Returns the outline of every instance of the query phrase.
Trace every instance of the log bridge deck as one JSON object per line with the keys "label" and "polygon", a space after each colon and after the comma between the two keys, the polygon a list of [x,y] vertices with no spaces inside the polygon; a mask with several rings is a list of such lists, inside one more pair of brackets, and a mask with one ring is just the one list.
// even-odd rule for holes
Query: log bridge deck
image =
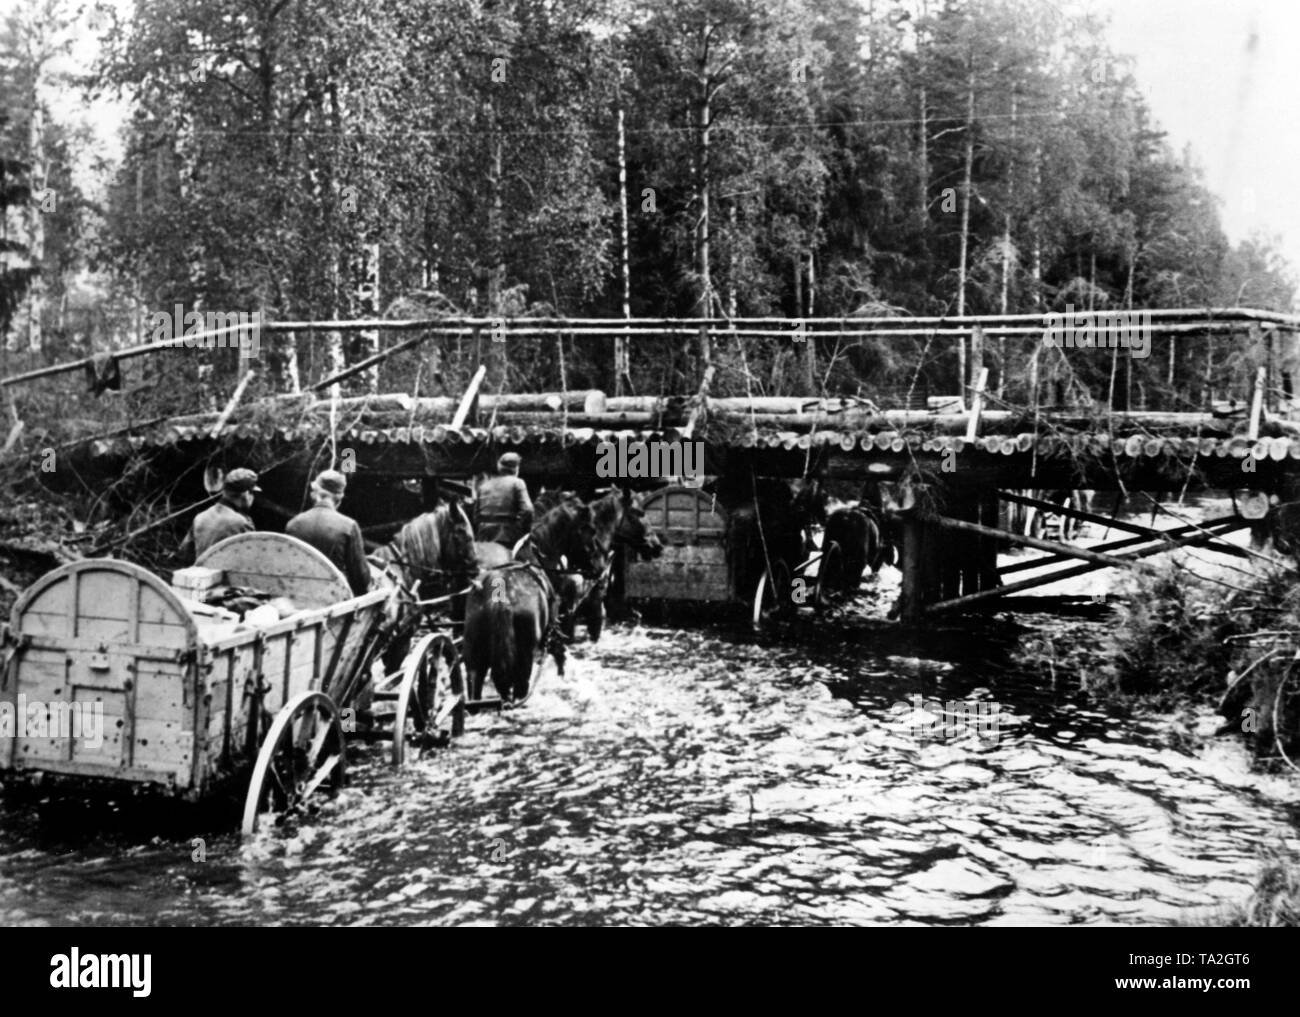
{"label": "log bridge deck", "polygon": [[[301,491],[305,477],[325,459],[349,450],[355,474],[349,503],[363,524],[383,521],[363,518],[367,491],[389,491],[395,479],[465,477],[488,471],[502,451],[519,451],[530,486],[599,487],[596,465],[603,442],[703,442],[705,474],[918,482],[930,491],[923,507],[902,510],[902,618],[913,621],[934,612],[978,606],[1022,590],[1101,567],[1121,567],[1171,546],[1225,545],[1219,537],[1250,522],[1238,516],[1166,532],[1106,522],[1139,535],[1090,551],[998,530],[998,503],[1029,489],[1083,489],[1161,492],[1220,488],[1290,501],[1300,489],[1300,427],[1288,365],[1296,364],[1298,318],[1253,310],[1149,311],[1155,336],[1244,338],[1256,368],[1253,385],[1232,408],[1197,412],[1130,412],[1038,405],[1036,409],[985,409],[987,371],[980,368],[983,344],[1000,336],[1043,334],[1042,316],[1019,315],[957,319],[841,319],[808,322],[803,337],[951,336],[968,343],[975,359],[966,398],[932,409],[879,409],[871,399],[711,397],[714,368],[706,365],[698,392],[690,397],[606,396],[599,391],[497,395],[479,394],[488,365],[484,363],[461,398],[415,398],[401,393],[325,398],[328,379],[302,394],[275,397],[237,408],[239,392],[224,411],[155,421],[78,441],[69,450],[80,477],[110,476],[141,455],[166,476],[193,473],[196,464],[278,465],[262,485]],[[789,336],[789,322],[547,321],[507,321],[506,334],[602,334],[623,345],[638,336],[699,336],[706,352],[708,333],[736,339]],[[315,322],[263,326],[270,331],[364,328],[421,330],[430,337],[501,327],[500,318],[433,322]],[[1004,581],[1003,574],[1027,567],[1018,563],[998,571],[996,550],[1008,540],[1051,552],[1042,562],[1079,560],[1047,577]],[[57,372],[48,368],[0,381],[7,386]],[[655,487],[659,478],[633,479],[631,487]],[[422,341],[418,336],[397,345],[407,350]]]}

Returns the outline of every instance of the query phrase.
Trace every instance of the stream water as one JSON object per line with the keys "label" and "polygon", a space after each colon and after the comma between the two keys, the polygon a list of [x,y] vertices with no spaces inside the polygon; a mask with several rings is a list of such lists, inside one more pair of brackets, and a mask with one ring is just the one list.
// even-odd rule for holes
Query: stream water
{"label": "stream water", "polygon": [[[1264,845],[1296,844],[1296,784],[1252,773],[1246,751],[1235,739],[1202,739],[1217,717],[1117,718],[1089,706],[1066,650],[1058,667],[1020,649],[1031,639],[1065,648],[1097,645],[1109,621],[1033,616],[977,629],[932,630],[910,640],[886,629],[807,620],[761,642],[729,628],[613,627],[598,644],[576,646],[565,678],[550,673],[525,710],[471,718],[465,738],[396,772],[377,745],[352,751],[348,787],[316,816],[241,843],[228,831],[159,834],[145,822],[118,824],[109,833],[84,810],[51,824],[10,805],[0,819],[0,923],[309,924],[593,923],[1134,924],[1213,919],[1223,905],[1249,897]],[[984,703],[931,725],[942,703]]]}

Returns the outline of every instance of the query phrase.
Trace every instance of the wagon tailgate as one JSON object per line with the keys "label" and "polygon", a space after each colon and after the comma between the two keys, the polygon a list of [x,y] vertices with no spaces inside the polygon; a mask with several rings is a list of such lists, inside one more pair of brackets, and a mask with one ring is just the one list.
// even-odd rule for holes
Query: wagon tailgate
{"label": "wagon tailgate", "polygon": [[647,524],[658,533],[665,546],[661,557],[647,562],[629,560],[626,567],[624,593],[630,599],[661,599],[679,601],[724,602],[732,600],[730,574],[725,551],[726,518],[711,496],[695,488],[678,486],[663,489],[647,497],[643,504]]}
{"label": "wagon tailgate", "polygon": [[70,573],[47,587],[27,605],[0,696],[9,723],[0,729],[0,768],[167,784],[183,790],[191,784],[193,765],[194,672],[188,629],[176,621],[174,608],[153,588],[119,572],[88,570]]}

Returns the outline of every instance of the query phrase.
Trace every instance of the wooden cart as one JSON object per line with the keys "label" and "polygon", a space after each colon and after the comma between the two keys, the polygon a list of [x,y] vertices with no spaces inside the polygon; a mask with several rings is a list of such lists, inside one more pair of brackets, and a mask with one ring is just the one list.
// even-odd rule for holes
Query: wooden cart
{"label": "wooden cart", "polygon": [[[355,597],[337,567],[312,547],[283,534],[249,533],[230,538],[209,549],[196,564],[221,571],[226,585],[252,588],[285,601],[256,620],[193,601],[142,567],[114,559],[88,559],[58,568],[31,585],[16,602],[5,635],[5,660],[0,676],[0,700],[21,723],[10,731],[0,727],[0,776],[43,776],[105,784],[144,785],[193,800],[248,777],[242,829],[251,834],[266,811],[289,811],[342,784],[345,762],[344,728],[352,728],[354,703],[371,690],[371,667],[397,623],[396,588],[377,589]],[[395,717],[395,740],[402,738],[413,721],[429,722],[436,708],[429,682],[434,680],[436,639],[425,639],[409,655],[392,692],[407,715]],[[96,739],[54,720],[101,713],[103,737]],[[18,716],[20,706],[27,717],[46,715],[48,724],[32,726]]]}
{"label": "wooden cart", "polygon": [[661,557],[650,561],[628,561],[624,575],[624,594],[628,599],[728,603],[736,599],[735,582],[726,551],[728,514],[710,495],[696,488],[671,486],[648,494],[641,502],[647,527],[658,535],[663,545]]}
{"label": "wooden cart", "polygon": [[[789,617],[803,604],[813,608],[825,604],[819,584],[820,551],[801,561],[787,561],[778,555],[767,559],[765,568],[747,578],[728,554],[729,513],[711,494],[689,486],[670,486],[648,494],[641,503],[649,526],[659,534],[665,548],[659,558],[649,561],[628,561],[624,574],[624,595],[627,600],[737,606],[745,608],[756,631],[774,616]],[[829,548],[830,561],[838,561],[838,548]]]}

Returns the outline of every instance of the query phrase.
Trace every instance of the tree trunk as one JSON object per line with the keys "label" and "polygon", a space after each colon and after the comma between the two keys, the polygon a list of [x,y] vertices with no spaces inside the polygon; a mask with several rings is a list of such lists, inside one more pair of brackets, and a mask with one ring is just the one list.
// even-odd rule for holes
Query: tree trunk
{"label": "tree trunk", "polygon": [[[344,256],[343,245],[339,244],[337,234],[331,229],[328,234],[330,238],[330,304],[329,311],[331,320],[338,320],[342,312],[340,262]],[[346,365],[343,336],[339,331],[329,331],[327,335],[326,362],[325,368],[327,377],[342,371]],[[342,151],[342,131],[341,114],[337,88],[332,84],[328,88],[330,107],[330,118],[336,137],[335,152]],[[329,173],[329,185],[331,206],[327,213],[336,215],[341,206],[337,167],[331,163]],[[264,86],[264,104],[270,104],[270,69],[265,69],[263,74]],[[331,395],[337,395],[341,389],[337,383],[330,388]],[[270,109],[264,108],[264,118],[272,115]],[[264,60],[269,60],[270,56],[264,56]]]}
{"label": "tree trunk", "polygon": [[815,294],[816,290],[815,279],[815,253],[810,249],[807,253],[808,257],[807,282],[807,313],[810,318],[815,316]]}
{"label": "tree trunk", "polygon": [[[696,268],[699,281],[699,290],[696,309],[699,317],[711,317],[712,289],[710,270],[710,148],[711,106],[709,94],[709,80],[706,73],[702,73],[700,102],[698,110],[698,122],[697,195],[699,212],[696,230]],[[699,334],[699,354],[702,366],[711,363],[711,347],[707,328],[702,327]],[[707,56],[702,71],[707,69]]]}
{"label": "tree trunk", "polygon": [[[1009,300],[1009,280],[1011,265],[1011,247],[1012,209],[1015,197],[1015,158],[1017,96],[1013,87],[1010,101],[1011,123],[1011,146],[1012,156],[1008,171],[1008,195],[1004,218],[1004,226],[1002,242],[1001,279],[999,313],[1005,316],[1008,312]],[[996,393],[1000,400],[1004,398],[1007,357],[1007,337],[998,337],[998,359],[999,363]]]}
{"label": "tree trunk", "polygon": [[[965,316],[967,303],[965,299],[968,265],[970,210],[972,196],[974,105],[975,74],[973,68],[969,71],[967,84],[966,137],[962,190],[962,205],[959,250],[957,305],[957,316]],[[967,350],[965,337],[958,339],[958,360],[959,392],[963,409],[966,405],[967,373]]]}
{"label": "tree trunk", "polygon": [[[28,350],[39,351],[42,345],[42,320],[47,286],[44,271],[45,249],[44,211],[38,202],[29,201],[29,262],[37,271],[30,280],[26,293]],[[32,111],[28,140],[31,163],[31,177],[33,185],[39,185],[42,190],[49,187],[47,162],[45,156],[43,111],[37,91],[41,74],[38,67],[32,77]]]}
{"label": "tree trunk", "polygon": [[730,241],[728,245],[728,270],[727,311],[728,317],[734,320],[737,315],[737,290],[735,276],[735,240],[737,233],[737,216],[736,205],[734,199],[730,203],[728,211],[730,231]]}
{"label": "tree trunk", "polygon": [[[928,135],[927,90],[923,81],[919,87],[918,146],[918,217],[923,239],[928,227],[928,190],[929,184],[928,161]],[[924,64],[920,73],[924,73]]]}
{"label": "tree trunk", "polygon": [[1042,231],[1041,212],[1037,209],[1041,198],[1041,178],[1042,148],[1041,143],[1036,145],[1033,160],[1033,199],[1035,207],[1033,218],[1033,232],[1031,262],[1031,277],[1033,281],[1033,290],[1032,299],[1035,310],[1040,310],[1042,306]]}
{"label": "tree trunk", "polygon": [[[918,31],[917,42],[918,82],[918,162],[917,172],[918,192],[917,214],[923,250],[928,236],[929,203],[928,192],[929,185],[928,150],[928,92],[926,84],[926,43]],[[921,7],[921,19],[928,17],[928,4],[922,0]]]}
{"label": "tree trunk", "polygon": [[[622,286],[622,312],[624,319],[630,319],[630,276],[629,221],[625,145],[624,112],[620,97],[617,112],[617,143],[620,209],[620,255]],[[615,337],[614,346],[614,391],[617,397],[623,395],[625,381],[630,375],[628,337]]]}
{"label": "tree trunk", "polygon": [[[503,162],[503,140],[497,129],[495,98],[490,111],[492,130],[491,166],[488,178],[489,195],[488,212],[488,238],[491,263],[487,278],[487,308],[489,316],[503,315],[503,288],[506,272],[504,248],[504,219],[502,186]],[[508,380],[508,358],[505,341],[498,341],[495,334],[488,337],[488,370],[483,391],[504,391]]]}
{"label": "tree trunk", "polygon": [[[361,278],[358,290],[358,312],[361,316],[378,318],[382,316],[382,307],[380,293],[380,245],[376,243],[364,246],[361,262]],[[381,350],[379,330],[367,330],[360,334],[366,347],[365,357],[377,356]],[[379,393],[380,371],[379,363],[365,372],[365,386],[368,392],[375,394]]]}

